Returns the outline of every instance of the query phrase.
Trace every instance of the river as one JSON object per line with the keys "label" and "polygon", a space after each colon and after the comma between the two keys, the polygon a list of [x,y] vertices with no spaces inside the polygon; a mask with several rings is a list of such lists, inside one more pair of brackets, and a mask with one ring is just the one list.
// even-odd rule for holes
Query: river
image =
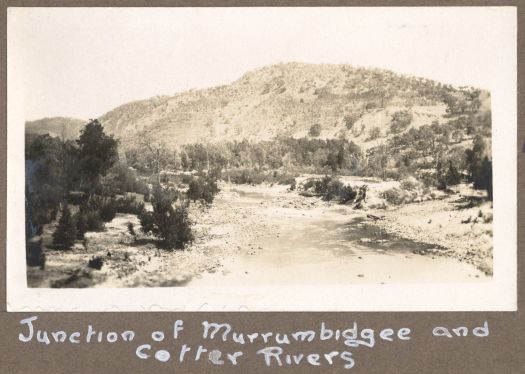
{"label": "river", "polygon": [[413,242],[386,235],[371,225],[366,224],[364,213],[339,205],[318,204],[307,209],[289,204],[283,204],[283,194],[277,195],[271,192],[261,192],[235,186],[232,190],[234,198],[228,198],[227,205],[232,208],[249,212],[245,219],[261,222],[271,222],[272,229],[256,237],[250,245],[250,249],[224,258],[221,271],[203,274],[191,280],[187,286],[237,286],[306,285],[370,283],[376,284],[395,283],[477,282],[490,279],[482,272],[473,266],[455,259],[437,255],[423,255],[419,252],[430,247],[426,244]]}

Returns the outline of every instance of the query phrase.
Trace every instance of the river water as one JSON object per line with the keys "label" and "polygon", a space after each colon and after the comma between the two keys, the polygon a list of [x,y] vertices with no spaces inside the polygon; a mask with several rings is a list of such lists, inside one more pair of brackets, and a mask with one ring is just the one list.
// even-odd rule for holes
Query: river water
{"label": "river water", "polygon": [[189,282],[188,286],[257,286],[374,283],[372,284],[401,283],[477,282],[491,279],[472,265],[454,259],[436,255],[421,255],[418,251],[431,248],[426,244],[413,242],[389,236],[364,222],[363,215],[337,205],[317,207],[305,210],[275,204],[275,196],[258,192],[247,192],[238,190],[238,197],[229,202],[234,209],[253,208],[257,213],[257,218],[271,223],[276,229],[257,238],[250,251],[240,253],[224,260],[222,270],[214,273],[206,273]]}

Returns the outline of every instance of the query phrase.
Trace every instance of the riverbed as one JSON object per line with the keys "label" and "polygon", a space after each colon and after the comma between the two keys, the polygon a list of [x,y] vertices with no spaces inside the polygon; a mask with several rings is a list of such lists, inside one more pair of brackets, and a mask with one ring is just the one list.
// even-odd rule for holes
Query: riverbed
{"label": "riverbed", "polygon": [[[465,242],[460,235],[456,240],[449,234],[447,247],[440,244],[440,223],[435,219],[427,232],[426,226],[418,227],[414,236],[407,235],[407,228],[416,227],[412,221],[397,232],[393,223],[410,218],[418,222],[417,215],[429,211],[428,205],[413,204],[405,218],[399,215],[405,208],[393,209],[384,221],[375,222],[370,216],[388,213],[384,211],[354,209],[350,206],[323,201],[316,197],[304,197],[286,186],[272,185],[233,185],[223,183],[212,205],[208,207],[192,204],[189,215],[194,222],[195,241],[185,249],[170,251],[157,249],[154,238],[140,236],[135,240],[129,233],[127,227],[131,221],[138,233],[140,224],[136,215],[119,214],[108,224],[103,232],[87,233],[85,243],[76,245],[72,251],[46,250],[46,266],[44,270],[33,267],[28,268],[28,287],[175,287],[180,286],[197,287],[347,284],[368,283],[374,284],[413,283],[476,282],[491,280],[490,275],[468,261],[468,257],[453,257],[461,251],[451,249],[453,243]],[[89,268],[87,262],[95,256],[104,259],[101,270]],[[434,205],[438,214],[443,215],[443,208],[450,202],[427,202]],[[465,226],[463,236],[467,234],[482,238],[479,233]]]}
{"label": "riverbed", "polygon": [[442,248],[395,237],[369,224],[365,212],[354,210],[350,207],[321,201],[317,198],[305,198],[280,186],[268,187],[232,186],[221,198],[227,197],[231,209],[248,211],[247,220],[262,221],[275,228],[253,239],[247,251],[243,251],[223,260],[221,272],[205,273],[189,282],[189,286],[253,286],[289,284],[298,285],[363,283],[442,282],[467,282],[486,280],[487,275],[473,266],[455,259],[426,253],[438,252]]}

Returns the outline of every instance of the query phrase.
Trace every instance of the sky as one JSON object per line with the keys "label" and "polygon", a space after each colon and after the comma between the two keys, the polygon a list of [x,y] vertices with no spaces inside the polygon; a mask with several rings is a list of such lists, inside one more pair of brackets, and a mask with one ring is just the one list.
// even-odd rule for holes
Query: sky
{"label": "sky", "polygon": [[386,68],[396,72],[429,78],[458,86],[471,85],[489,90],[498,85],[497,70],[504,61],[515,57],[516,11],[510,7],[474,8],[434,8],[9,8],[8,13],[8,100],[12,91],[23,100],[23,110],[27,120],[57,116],[64,116],[84,119],[95,118],[124,103],[159,95],[169,95],[192,88],[203,88],[232,82],[249,70],[281,62],[346,63],[357,66]]}

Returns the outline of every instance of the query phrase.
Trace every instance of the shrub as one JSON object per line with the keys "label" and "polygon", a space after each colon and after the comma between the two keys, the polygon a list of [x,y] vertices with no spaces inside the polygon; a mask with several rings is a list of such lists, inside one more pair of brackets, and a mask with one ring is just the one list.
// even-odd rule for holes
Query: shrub
{"label": "shrub", "polygon": [[97,257],[92,257],[88,262],[88,267],[98,270],[99,270],[102,268],[104,261],[100,256],[95,256]]}
{"label": "shrub", "polygon": [[193,240],[193,235],[191,229],[191,223],[188,214],[187,206],[183,205],[173,208],[173,200],[158,186],[155,190],[152,200],[153,212],[143,211],[139,216],[141,224],[142,230],[146,235],[150,233],[160,239],[160,246],[164,248],[171,249],[175,248],[182,249],[185,245]]}
{"label": "shrub", "polygon": [[393,188],[383,192],[381,195],[389,204],[398,205],[404,204],[405,202],[406,195],[401,189],[397,188]]}
{"label": "shrub", "polygon": [[391,120],[390,129],[391,133],[396,134],[401,132],[405,130],[409,126],[412,121],[413,116],[411,112],[407,110],[402,110],[404,111],[399,111],[394,113]]}
{"label": "shrub", "polygon": [[359,116],[356,114],[349,114],[344,117],[344,121],[345,125],[348,130],[351,130],[355,122],[358,120]]}
{"label": "shrub", "polygon": [[77,234],[76,225],[67,204],[64,204],[61,212],[61,216],[59,220],[58,225],[53,235],[53,244],[61,249],[67,250],[71,248],[77,238]]}
{"label": "shrub", "polygon": [[116,199],[110,199],[106,201],[105,201],[100,209],[100,218],[105,222],[109,222],[113,220],[116,215],[117,211],[115,200]]}
{"label": "shrub", "polygon": [[100,216],[100,214],[98,211],[86,208],[87,207],[81,207],[81,209],[79,213],[80,214],[84,215],[86,224],[86,231],[102,231],[104,228],[104,223]]}
{"label": "shrub", "polygon": [[312,137],[319,137],[321,133],[321,125],[319,124],[315,124],[311,126],[309,130],[309,135]]}
{"label": "shrub", "polygon": [[133,214],[137,215],[141,213],[144,209],[144,203],[137,201],[134,196],[125,196],[127,197],[117,198],[114,202],[115,208],[117,213]]}
{"label": "shrub", "polygon": [[336,200],[343,204],[352,201],[356,198],[357,193],[350,185],[346,185],[337,179],[330,176],[326,176],[320,179],[310,179],[306,181],[303,185],[304,190],[308,190],[312,188],[316,194],[320,195],[323,199],[327,201],[332,200]]}
{"label": "shrub", "polygon": [[213,201],[214,197],[219,191],[216,178],[212,176],[208,175],[204,176],[195,177],[191,180],[189,184],[189,188],[187,194],[188,198],[194,201],[199,200],[210,205]]}
{"label": "shrub", "polygon": [[26,262],[28,266],[38,266],[43,267],[45,262],[45,258],[42,247],[42,241],[41,237],[34,237],[26,241]]}
{"label": "shrub", "polygon": [[380,137],[381,135],[381,130],[379,127],[375,126],[371,128],[370,129],[368,133],[368,140],[374,140]]}
{"label": "shrub", "polygon": [[331,180],[327,185],[326,189],[323,193],[323,200],[337,200],[341,203],[346,203],[354,200],[356,196],[356,192],[352,188],[351,186],[347,186],[338,180]]}
{"label": "shrub", "polygon": [[132,235],[135,239],[136,237],[136,233],[134,229],[134,226],[132,222],[128,222],[127,224],[127,228],[130,235]]}
{"label": "shrub", "polygon": [[303,184],[303,188],[306,192],[307,191],[311,189],[314,188],[315,185],[317,180],[313,178],[309,178],[311,179],[307,179]]}
{"label": "shrub", "polygon": [[84,203],[86,199],[87,195],[82,191],[70,191],[68,194],[68,203],[72,204],[73,205],[80,205]]}
{"label": "shrub", "polygon": [[417,181],[414,177],[410,177],[401,181],[400,185],[401,189],[408,191],[412,191],[420,187],[421,183]]}
{"label": "shrub", "polygon": [[76,225],[77,231],[77,239],[81,240],[83,239],[85,234],[88,230],[88,224],[86,216],[84,213],[79,211],[75,216]]}

